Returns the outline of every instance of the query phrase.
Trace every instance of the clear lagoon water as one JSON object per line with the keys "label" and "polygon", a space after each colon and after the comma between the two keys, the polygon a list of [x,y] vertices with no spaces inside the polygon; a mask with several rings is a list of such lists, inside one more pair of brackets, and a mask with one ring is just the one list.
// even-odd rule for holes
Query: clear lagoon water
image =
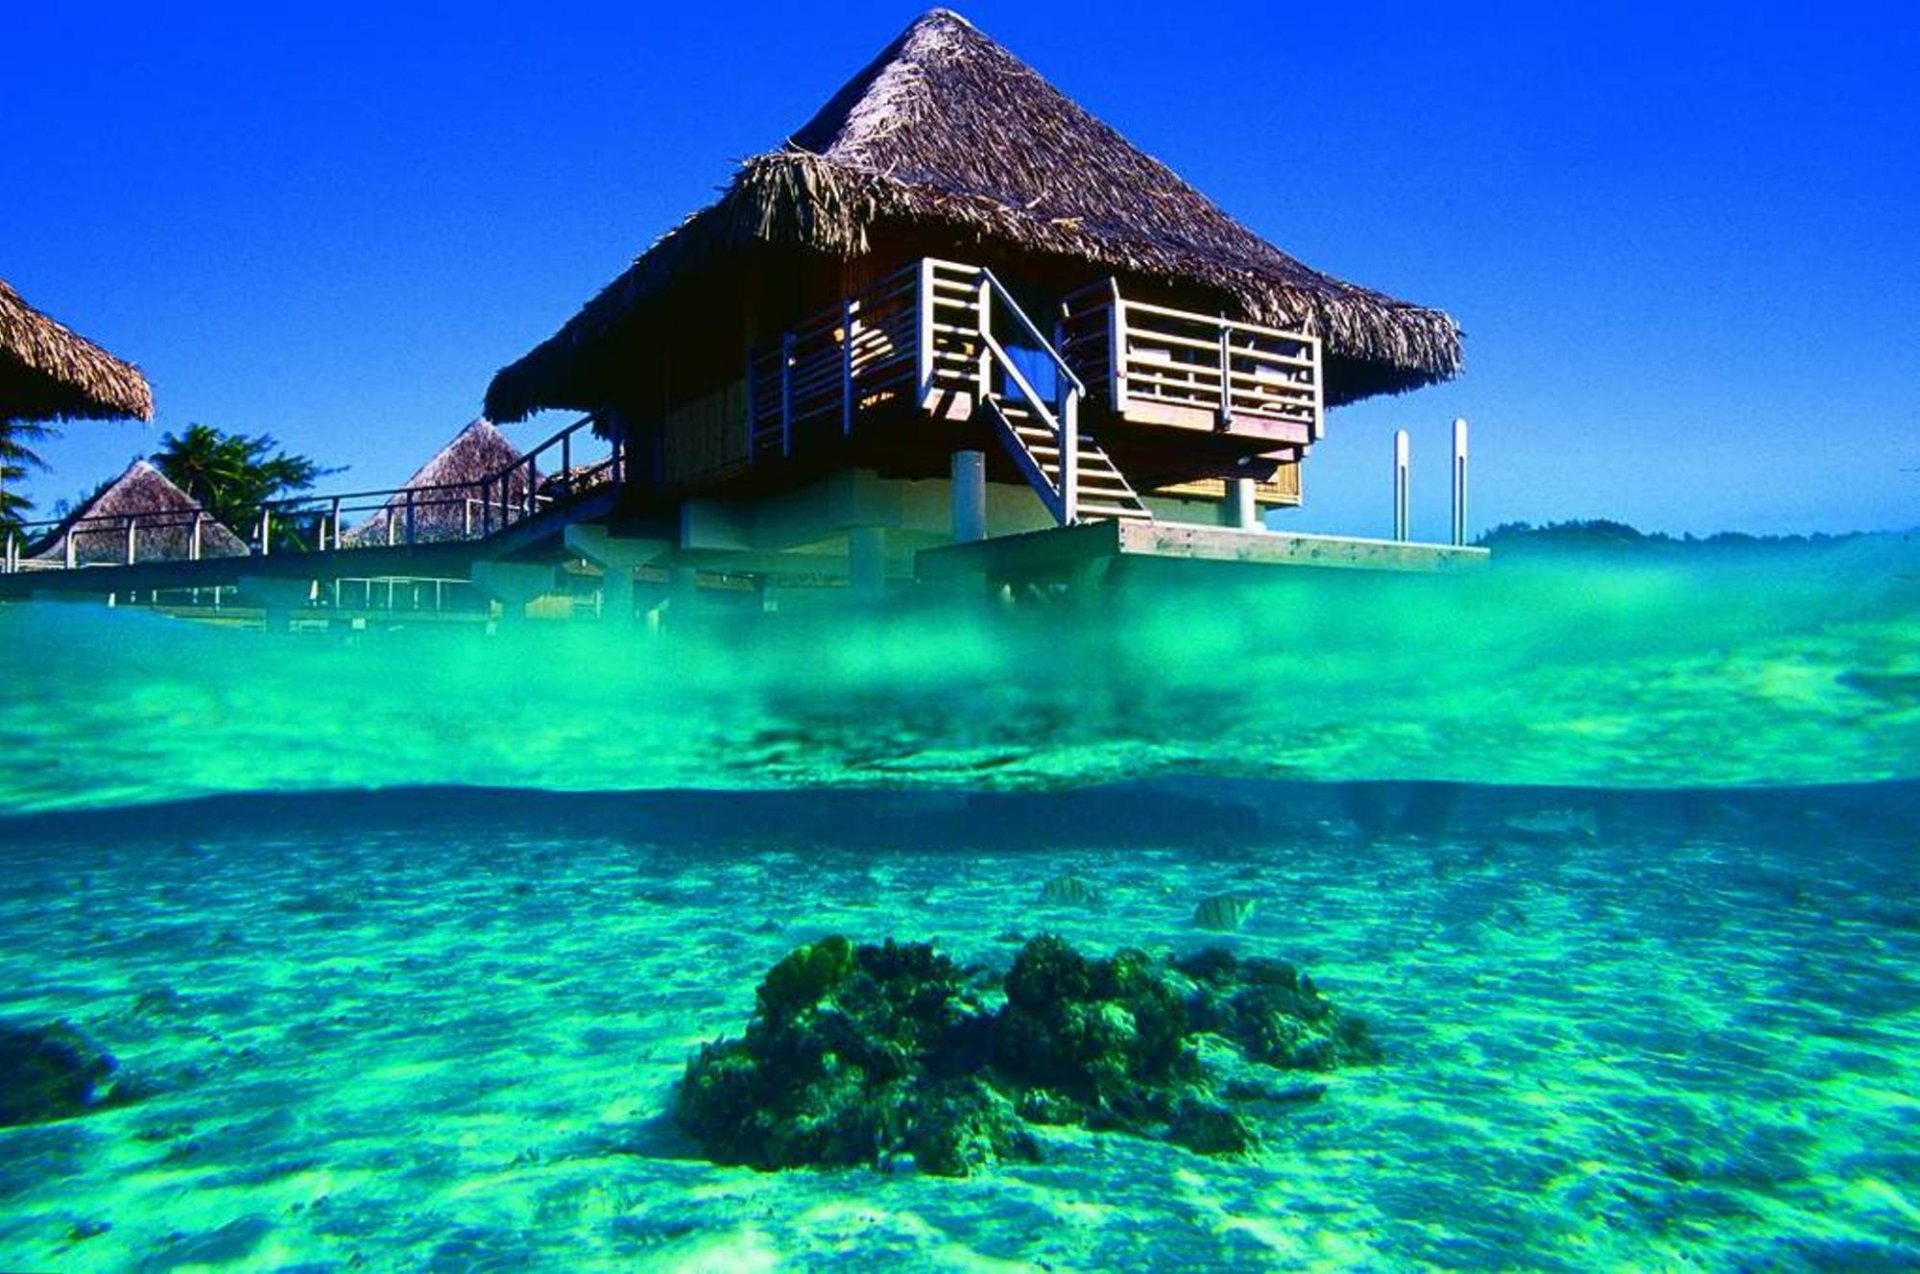
{"label": "clear lagoon water", "polygon": [[[72,1022],[112,1051],[147,1096],[63,1122],[0,1130],[0,1269],[821,1269],[856,1263],[935,1269],[1277,1268],[1904,1269],[1920,1267],[1920,552],[1889,537],[1802,551],[1515,560],[1472,578],[1422,579],[1294,573],[1152,581],[1112,604],[1016,610],[919,598],[877,614],[806,605],[764,620],[713,613],[654,636],[584,623],[326,636],[213,629],[124,609],[28,604],[0,607],[0,1019]],[[1386,1060],[1332,1073],[1320,1102],[1262,1117],[1258,1152],[1226,1160],[1124,1135],[1041,1129],[1044,1158],[954,1179],[875,1169],[764,1173],[709,1164],[664,1115],[690,1051],[744,1026],[760,976],[794,945],[826,935],[933,940],[960,959],[1003,968],[1022,939],[1046,931],[1093,951],[1214,946],[1292,961],[1372,1027]],[[1225,936],[1194,928],[1196,903],[1227,891],[1258,901],[1245,927]],[[1043,903],[1044,882],[1069,873],[1098,885],[1100,906]]]}

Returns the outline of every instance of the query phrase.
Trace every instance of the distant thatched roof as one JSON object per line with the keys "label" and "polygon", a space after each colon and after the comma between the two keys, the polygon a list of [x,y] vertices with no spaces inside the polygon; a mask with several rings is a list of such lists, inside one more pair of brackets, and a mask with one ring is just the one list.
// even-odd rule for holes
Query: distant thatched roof
{"label": "distant thatched roof", "polygon": [[126,561],[128,522],[133,521],[137,561],[182,560],[191,557],[195,514],[199,514],[201,557],[246,556],[249,546],[146,460],[136,460],[118,477],[87,500],[42,541],[31,556],[40,561],[64,560],[66,536],[71,532],[76,564]]}
{"label": "distant thatched roof", "polygon": [[882,227],[936,229],[962,246],[973,241],[1084,262],[1095,279],[1107,272],[1215,291],[1255,322],[1311,331],[1325,340],[1330,404],[1411,388],[1457,374],[1462,360],[1460,331],[1448,315],[1347,283],[1307,267],[1245,228],[1172,172],[1062,94],[1017,58],[953,13],[936,9],[917,20],[779,151],[748,159],[719,200],[666,235],[550,339],[494,377],[486,408],[493,419],[513,421],[543,407],[597,408],[594,347],[645,311],[673,279],[757,243],[804,247],[849,259],[868,251],[870,233]]}
{"label": "distant thatched roof", "polygon": [[[468,424],[409,478],[398,494],[342,538],[346,544],[378,544],[388,542],[390,524],[394,541],[404,538],[406,491],[414,491],[414,542],[432,542],[466,537],[469,529],[469,506],[485,498],[482,482],[521,458],[521,451],[484,417]],[[510,482],[509,500],[524,495],[525,477],[517,475]],[[502,498],[496,488],[492,498]]]}
{"label": "distant thatched roof", "polygon": [[141,372],[27,304],[4,280],[0,280],[0,420],[110,419],[128,417],[150,420],[154,411],[150,388]]}

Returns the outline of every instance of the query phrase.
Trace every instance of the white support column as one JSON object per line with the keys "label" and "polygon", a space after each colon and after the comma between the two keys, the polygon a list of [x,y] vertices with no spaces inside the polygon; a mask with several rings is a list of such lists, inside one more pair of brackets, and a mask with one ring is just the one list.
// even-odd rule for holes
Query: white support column
{"label": "white support column", "polygon": [[1404,542],[1410,538],[1410,446],[1408,433],[1405,429],[1396,431],[1394,438],[1394,540]]}
{"label": "white support column", "polygon": [[487,560],[480,560],[471,565],[470,580],[484,595],[502,604],[504,619],[510,622],[524,620],[528,603],[551,592],[554,586],[554,567],[545,564]]}
{"label": "white support column", "polygon": [[1255,497],[1256,483],[1252,478],[1235,478],[1227,480],[1230,525],[1241,530],[1264,530]]}
{"label": "white support column", "polygon": [[613,537],[604,526],[575,523],[565,527],[564,542],[567,549],[599,567],[602,572],[602,614],[614,622],[631,622],[635,617],[634,571],[639,567],[650,564],[668,551],[670,546],[665,540]]}
{"label": "white support column", "polygon": [[886,531],[879,527],[855,527],[849,531],[849,567],[852,590],[857,597],[876,601],[884,595],[886,584]]}
{"label": "white support column", "polygon": [[265,626],[269,631],[285,631],[289,629],[293,612],[309,607],[314,597],[315,583],[311,579],[271,576],[241,576],[236,582],[236,591],[242,604],[259,606],[263,610]]}
{"label": "white support column", "polygon": [[987,538],[987,493],[984,452],[976,450],[962,450],[953,453],[951,464],[951,532],[954,543],[973,543]]}
{"label": "white support column", "polygon": [[1467,507],[1468,421],[1462,417],[1455,419],[1453,426],[1452,509],[1452,543],[1456,546],[1465,546],[1467,530]]}

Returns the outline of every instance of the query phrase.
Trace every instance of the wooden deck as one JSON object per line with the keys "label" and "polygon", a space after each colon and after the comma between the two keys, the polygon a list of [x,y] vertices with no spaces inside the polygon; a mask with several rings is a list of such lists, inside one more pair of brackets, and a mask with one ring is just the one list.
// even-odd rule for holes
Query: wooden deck
{"label": "wooden deck", "polygon": [[1482,568],[1489,559],[1488,549],[1262,530],[1244,530],[1160,522],[1116,521],[1088,523],[923,550],[917,557],[917,576],[926,582],[981,577],[993,582],[1074,579],[1095,568],[1126,558],[1369,571],[1440,573]]}

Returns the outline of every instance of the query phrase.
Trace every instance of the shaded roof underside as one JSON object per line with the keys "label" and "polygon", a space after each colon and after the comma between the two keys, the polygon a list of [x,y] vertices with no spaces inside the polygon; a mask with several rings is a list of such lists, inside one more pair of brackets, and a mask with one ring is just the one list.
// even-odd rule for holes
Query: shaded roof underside
{"label": "shaded roof underside", "polygon": [[35,421],[82,419],[152,418],[153,406],[150,388],[142,372],[27,304],[6,282],[0,280],[0,420]]}

